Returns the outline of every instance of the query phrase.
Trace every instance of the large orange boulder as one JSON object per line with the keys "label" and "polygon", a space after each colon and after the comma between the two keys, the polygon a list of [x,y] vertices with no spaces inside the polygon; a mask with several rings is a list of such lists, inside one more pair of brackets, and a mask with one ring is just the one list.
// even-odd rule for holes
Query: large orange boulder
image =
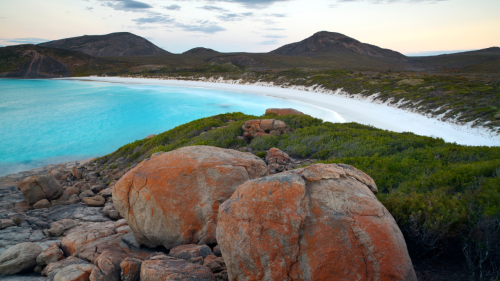
{"label": "large orange boulder", "polygon": [[349,165],[339,164],[316,164],[305,168],[253,180],[241,185],[229,200],[220,205],[217,229],[217,239],[228,270],[229,280],[395,280],[408,281],[417,280],[403,236],[392,216],[373,194],[377,189],[373,180],[366,174]]}
{"label": "large orange boulder", "polygon": [[216,244],[215,232],[219,205],[229,198],[238,186],[250,180],[268,175],[266,164],[259,158],[253,155],[232,150],[206,146],[189,146],[173,151],[154,155],[148,160],[143,161],[127,173],[118,181],[113,190],[113,202],[116,209],[127,221],[139,243],[152,248],[161,245],[169,249],[182,244]]}
{"label": "large orange boulder", "polygon": [[288,115],[292,114],[297,115],[303,115],[305,114],[297,110],[290,108],[268,108],[270,109],[266,109],[265,114],[269,114],[272,113],[278,115]]}

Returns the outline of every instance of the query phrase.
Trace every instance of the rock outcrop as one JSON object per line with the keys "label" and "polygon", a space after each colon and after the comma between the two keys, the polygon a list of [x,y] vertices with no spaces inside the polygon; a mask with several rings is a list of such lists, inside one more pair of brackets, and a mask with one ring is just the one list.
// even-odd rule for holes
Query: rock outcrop
{"label": "rock outcrop", "polygon": [[242,127],[243,131],[243,137],[247,138],[251,138],[260,137],[266,135],[281,135],[285,134],[289,132],[293,132],[295,130],[287,126],[283,121],[272,119],[265,119],[261,120],[252,120],[246,121]]}
{"label": "rock outcrop", "polygon": [[305,114],[297,110],[290,108],[268,108],[270,109],[266,109],[265,114],[269,114],[284,115],[292,115],[290,114],[297,115],[305,115]]}
{"label": "rock outcrop", "polygon": [[309,167],[249,181],[239,187],[230,199],[220,205],[217,228],[217,239],[226,263],[230,280],[331,280],[332,278],[340,280],[417,280],[402,234],[393,218],[384,206],[375,198],[376,186],[371,177],[351,166],[342,164],[314,164]]}
{"label": "rock outcrop", "polygon": [[201,265],[197,265],[184,260],[179,260],[172,258],[164,258],[166,259],[147,260],[142,263],[140,277],[140,281],[151,281],[164,280],[169,281],[181,280],[212,281],[216,281],[211,271],[206,267]]}
{"label": "rock outcrop", "polygon": [[291,168],[291,160],[288,154],[276,148],[272,148],[267,151],[265,160],[268,165],[269,172],[270,174],[274,174],[285,171],[286,170],[290,170]]}
{"label": "rock outcrop", "polygon": [[268,175],[266,164],[258,157],[233,150],[206,146],[189,146],[166,153],[159,153],[140,163],[121,178],[115,186],[113,193],[113,200],[115,208],[125,218],[132,229],[135,237],[142,244],[151,248],[162,245],[168,249],[184,244],[216,244],[215,233],[217,218],[217,211],[220,204],[229,198],[238,186],[250,180]]}
{"label": "rock outcrop", "polygon": [[18,187],[23,193],[28,204],[32,205],[43,199],[51,200],[56,198],[60,196],[64,192],[62,188],[57,181],[52,175],[46,174],[48,175],[38,175],[30,177],[24,179],[18,183]]}

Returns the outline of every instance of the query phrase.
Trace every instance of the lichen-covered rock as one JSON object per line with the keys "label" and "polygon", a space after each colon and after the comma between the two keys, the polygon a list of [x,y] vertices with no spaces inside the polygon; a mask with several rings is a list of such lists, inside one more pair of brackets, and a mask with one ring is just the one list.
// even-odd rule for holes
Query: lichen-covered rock
{"label": "lichen-covered rock", "polygon": [[89,279],[92,281],[120,281],[121,270],[120,263],[125,258],[121,255],[116,255],[115,253],[107,251],[103,251],[97,258],[94,263],[97,267],[93,269]]}
{"label": "lichen-covered rock", "polygon": [[53,243],[39,255],[36,259],[37,264],[41,266],[44,266],[58,261],[63,259],[65,257],[64,256],[59,246],[59,243]]}
{"label": "lichen-covered rock", "polygon": [[295,130],[286,125],[283,121],[272,119],[264,119],[262,120],[252,120],[246,121],[242,127],[243,131],[243,137],[249,138],[253,138],[262,136],[267,135],[282,135]]}
{"label": "lichen-covered rock", "polygon": [[171,249],[168,256],[172,256],[178,258],[178,259],[189,260],[193,258],[201,257],[204,259],[208,256],[213,254],[211,249],[206,245],[186,244],[188,245],[183,245],[177,246]]}
{"label": "lichen-covered rock", "polygon": [[140,277],[140,281],[155,281],[159,280],[166,281],[176,281],[180,280],[193,281],[216,281],[211,271],[206,267],[201,265],[197,265],[184,260],[161,259],[159,260],[147,260],[142,263]]}
{"label": "lichen-covered rock", "polygon": [[255,156],[233,150],[206,146],[189,146],[170,152],[153,155],[150,160],[142,162],[126,174],[118,181],[113,190],[113,203],[118,212],[125,218],[132,229],[135,237],[140,243],[152,248],[162,245],[168,249],[184,244],[216,244],[215,233],[217,217],[217,211],[220,204],[229,198],[238,186],[249,180],[267,175],[267,168],[264,162]]}
{"label": "lichen-covered rock", "polygon": [[269,173],[272,174],[278,173],[282,171],[291,169],[290,162],[291,164],[291,160],[288,154],[276,148],[272,148],[267,151],[265,160],[268,165]]}
{"label": "lichen-covered rock", "polygon": [[138,259],[127,257],[120,263],[121,273],[121,280],[124,281],[136,281],[140,280],[140,268],[141,270],[142,261]]}
{"label": "lichen-covered rock", "polygon": [[48,277],[48,280],[53,280],[56,274],[62,269],[71,265],[77,265],[75,264],[85,265],[90,264],[90,263],[84,260],[74,257],[69,257],[56,262],[50,263],[48,264],[42,272],[41,274]]}
{"label": "lichen-covered rock", "polygon": [[96,224],[87,225],[79,227],[74,229],[66,236],[61,240],[61,248],[66,256],[70,256],[76,253],[78,248],[79,248],[86,244],[101,238],[113,235],[116,233],[113,231],[114,223],[108,225],[101,223],[94,223]]}
{"label": "lichen-covered rock", "polygon": [[29,242],[25,242],[16,245],[10,248],[3,252],[0,256],[0,274],[5,274],[10,275],[33,270],[37,264],[36,259],[43,251],[41,247],[33,243]]}
{"label": "lichen-covered rock", "polygon": [[284,115],[288,115],[292,114],[297,115],[303,115],[305,114],[297,110],[290,108],[268,108],[270,109],[266,109],[265,114],[269,114]]}
{"label": "lichen-covered rock", "polygon": [[399,280],[404,281],[416,280],[416,276],[409,256],[403,236],[392,216],[374,195],[375,184],[369,176],[351,166],[342,164],[316,164],[305,168],[250,181],[240,186],[229,200],[222,204],[219,209],[217,232],[218,242],[228,269],[229,280],[333,280]]}
{"label": "lichen-covered rock", "polygon": [[56,281],[85,281],[90,280],[89,278],[92,271],[92,270],[96,268],[96,266],[91,264],[75,264],[63,268],[54,276],[53,280]]}
{"label": "lichen-covered rock", "polygon": [[17,186],[21,190],[25,197],[26,202],[30,205],[32,205],[41,200],[44,199],[50,200],[55,199],[62,195],[63,190],[55,178],[50,174],[44,175],[37,175],[26,178],[19,182]]}

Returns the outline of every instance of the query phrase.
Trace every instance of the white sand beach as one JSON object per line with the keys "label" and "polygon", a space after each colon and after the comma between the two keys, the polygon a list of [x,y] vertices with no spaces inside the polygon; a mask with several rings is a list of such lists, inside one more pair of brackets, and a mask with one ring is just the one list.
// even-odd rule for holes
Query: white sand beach
{"label": "white sand beach", "polygon": [[77,78],[62,78],[64,79],[133,84],[158,85],[215,89],[223,91],[243,92],[249,94],[253,94],[285,99],[308,104],[329,111],[326,115],[324,110],[318,110],[319,115],[314,112],[304,112],[310,115],[331,122],[355,122],[368,125],[387,130],[398,132],[412,132],[416,134],[441,138],[448,142],[473,146],[500,146],[500,136],[484,128],[472,128],[468,125],[459,125],[424,116],[424,115],[401,109],[385,104],[375,102],[371,99],[357,97],[353,98],[347,96],[340,91],[334,92],[308,87],[294,87],[284,88],[268,83],[239,84],[239,81],[228,81],[211,79],[207,82],[195,81],[136,78],[106,77],[79,77]]}

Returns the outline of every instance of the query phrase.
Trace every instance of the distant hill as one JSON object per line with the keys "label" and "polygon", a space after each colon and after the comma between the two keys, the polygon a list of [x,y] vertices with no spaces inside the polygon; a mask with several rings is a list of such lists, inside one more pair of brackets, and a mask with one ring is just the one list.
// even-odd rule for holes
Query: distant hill
{"label": "distant hill", "polygon": [[491,48],[487,48],[478,50],[463,52],[459,53],[455,53],[452,55],[458,55],[462,54],[466,55],[470,54],[475,55],[481,55],[479,54],[488,55],[500,55],[500,47],[489,47]]}
{"label": "distant hill", "polygon": [[355,53],[367,56],[385,58],[390,58],[400,60],[406,60],[407,57],[398,52],[372,45],[360,42],[357,40],[342,34],[333,32],[322,31],[314,34],[314,35],[299,42],[288,44],[270,52],[272,54],[278,54],[288,56],[311,56],[328,53],[337,53],[341,52],[348,53]]}
{"label": "distant hill", "polygon": [[36,45],[27,44],[25,45],[20,45],[4,47],[0,48],[0,77],[25,78],[46,78],[65,77],[94,74],[115,68],[120,65],[119,63],[90,56],[81,52],[41,47]]}
{"label": "distant hill", "polygon": [[201,47],[198,47],[191,49],[181,54],[218,54],[221,53],[212,49]]}
{"label": "distant hill", "polygon": [[68,50],[79,51],[89,55],[100,57],[107,56],[142,56],[146,55],[150,56],[157,55],[170,54],[170,53],[158,47],[149,41],[139,36],[126,32],[121,32],[104,35],[88,35],[52,41],[39,44],[39,46],[50,48],[64,49]]}

